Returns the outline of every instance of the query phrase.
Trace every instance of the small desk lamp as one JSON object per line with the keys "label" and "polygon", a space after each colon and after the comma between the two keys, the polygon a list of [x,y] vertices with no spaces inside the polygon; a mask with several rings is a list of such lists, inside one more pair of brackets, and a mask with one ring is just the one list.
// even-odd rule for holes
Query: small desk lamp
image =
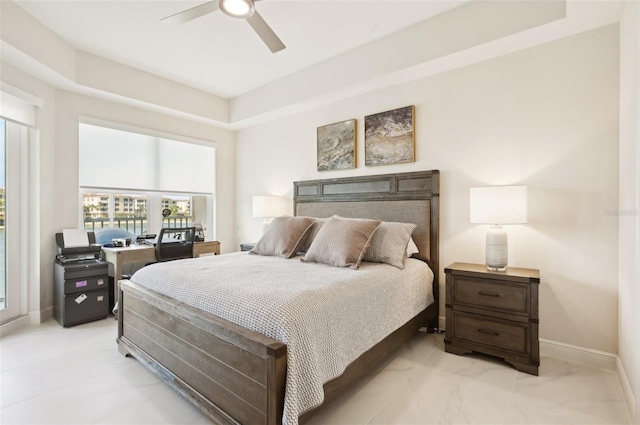
{"label": "small desk lamp", "polygon": [[495,186],[493,187],[484,187],[470,188],[470,223],[487,224],[491,225],[486,235],[486,264],[488,270],[497,271],[505,271],[508,261],[508,251],[507,234],[501,225],[512,224],[522,224],[527,222],[527,186]]}
{"label": "small desk lamp", "polygon": [[253,196],[253,218],[264,218],[263,227],[262,229],[264,234],[273,218],[283,215],[287,212],[287,200],[284,198],[276,196]]}

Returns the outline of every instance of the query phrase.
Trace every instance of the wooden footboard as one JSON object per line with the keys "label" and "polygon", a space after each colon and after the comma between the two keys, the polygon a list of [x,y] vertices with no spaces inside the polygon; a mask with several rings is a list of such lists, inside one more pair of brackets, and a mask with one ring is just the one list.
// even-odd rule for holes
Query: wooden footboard
{"label": "wooden footboard", "polygon": [[280,424],[282,419],[287,362],[285,345],[275,340],[174,300],[129,281],[120,281],[118,342],[120,352],[125,355],[132,355],[148,367],[163,380],[207,414],[216,424]]}

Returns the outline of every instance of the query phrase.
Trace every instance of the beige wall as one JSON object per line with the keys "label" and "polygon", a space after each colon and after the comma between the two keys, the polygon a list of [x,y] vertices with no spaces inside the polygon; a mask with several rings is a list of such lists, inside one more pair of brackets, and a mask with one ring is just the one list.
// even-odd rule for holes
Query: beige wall
{"label": "beige wall", "polygon": [[635,424],[640,423],[640,325],[640,289],[638,288],[640,271],[640,85],[640,2],[627,2],[623,11],[620,27],[620,143],[619,170],[619,235],[618,290],[619,318],[618,322],[619,336],[618,350],[621,367],[621,384],[631,408],[635,413]]}
{"label": "beige wall", "polygon": [[[542,338],[608,353],[617,352],[617,216],[606,213],[618,207],[618,26],[614,25],[467,67],[352,98],[290,117],[239,131],[237,135],[237,244],[256,240],[260,234],[261,220],[251,218],[251,195],[268,194],[292,196],[292,181],[298,180],[435,169],[441,170],[441,267],[455,261],[484,262],[484,227],[468,223],[468,187],[480,185],[521,184],[529,185],[529,224],[509,228],[511,265],[541,269],[540,329]],[[411,104],[416,106],[416,163],[370,168],[364,167],[363,116]],[[358,118],[358,169],[319,173],[316,169],[316,127],[349,118]]]}

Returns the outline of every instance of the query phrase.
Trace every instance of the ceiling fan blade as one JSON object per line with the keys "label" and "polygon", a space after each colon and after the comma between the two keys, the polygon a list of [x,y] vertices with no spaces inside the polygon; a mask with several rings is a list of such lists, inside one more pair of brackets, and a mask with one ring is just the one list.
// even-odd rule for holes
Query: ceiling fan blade
{"label": "ceiling fan blade", "polygon": [[272,52],[275,53],[282,50],[286,47],[257,11],[255,11],[253,15],[246,19],[251,26],[258,35]]}
{"label": "ceiling fan blade", "polygon": [[205,3],[175,14],[165,18],[164,18],[159,21],[166,24],[175,25],[182,24],[212,12],[219,10],[218,0],[215,0]]}

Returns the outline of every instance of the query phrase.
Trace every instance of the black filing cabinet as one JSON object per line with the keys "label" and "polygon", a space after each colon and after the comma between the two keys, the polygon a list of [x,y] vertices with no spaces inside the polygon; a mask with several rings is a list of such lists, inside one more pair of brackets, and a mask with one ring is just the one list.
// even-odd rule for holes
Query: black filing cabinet
{"label": "black filing cabinet", "polygon": [[55,281],[54,302],[55,306],[54,313],[56,319],[62,326],[67,327],[100,319],[107,317],[109,313],[109,286],[108,263],[97,259],[84,260],[64,262],[56,261],[55,266]]}

